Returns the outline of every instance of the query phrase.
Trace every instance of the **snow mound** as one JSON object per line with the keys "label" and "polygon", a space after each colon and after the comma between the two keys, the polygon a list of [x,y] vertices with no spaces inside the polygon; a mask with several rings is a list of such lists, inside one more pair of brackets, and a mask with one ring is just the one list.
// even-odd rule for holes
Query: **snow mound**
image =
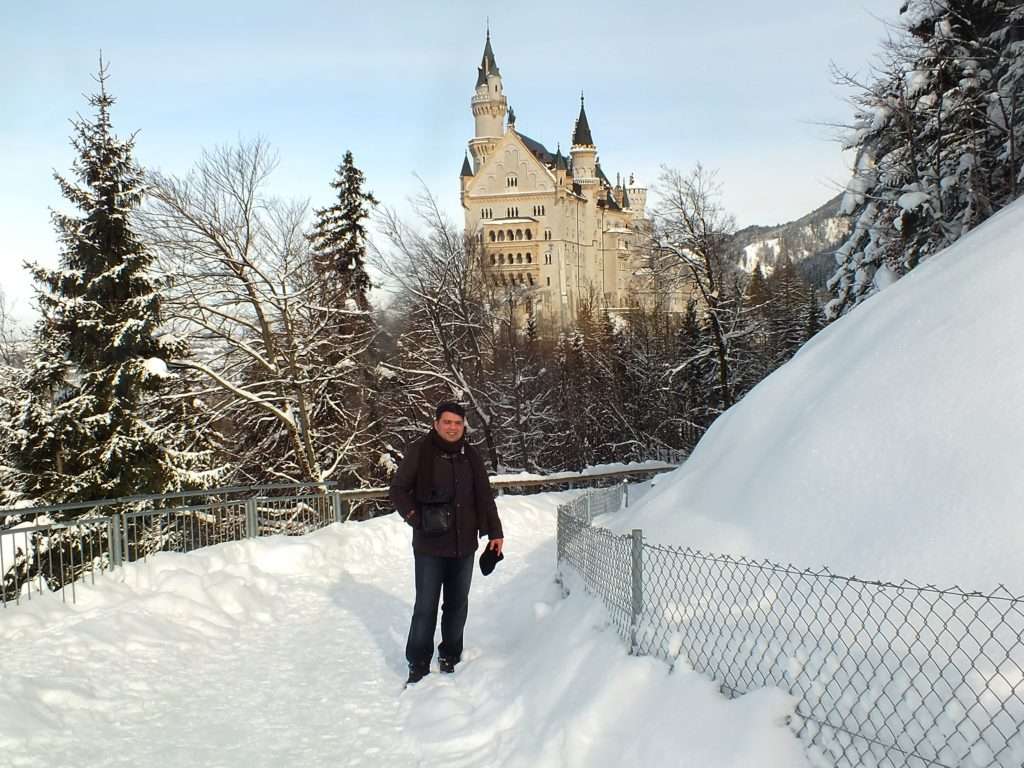
{"label": "snow mound", "polygon": [[771,375],[715,422],[684,466],[655,480],[655,485],[631,511],[606,523],[620,532],[640,526],[649,539],[715,552],[811,567],[826,565],[835,573],[892,581],[904,580],[988,591],[1001,583],[1017,594],[1024,593],[1024,567],[1019,555],[1024,546],[1024,472],[1021,465],[1021,441],[1024,434],[1024,368],[1019,330],[1024,327],[1024,201],[1019,201],[820,333],[791,361]]}

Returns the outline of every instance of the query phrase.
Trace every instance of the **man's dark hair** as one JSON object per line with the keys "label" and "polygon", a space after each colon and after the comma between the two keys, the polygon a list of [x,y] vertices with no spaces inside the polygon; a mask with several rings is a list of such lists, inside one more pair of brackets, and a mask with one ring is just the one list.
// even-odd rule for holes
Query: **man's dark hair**
{"label": "man's dark hair", "polygon": [[465,409],[460,403],[453,401],[443,401],[437,405],[435,416],[435,421],[439,420],[444,412],[451,412],[465,419]]}

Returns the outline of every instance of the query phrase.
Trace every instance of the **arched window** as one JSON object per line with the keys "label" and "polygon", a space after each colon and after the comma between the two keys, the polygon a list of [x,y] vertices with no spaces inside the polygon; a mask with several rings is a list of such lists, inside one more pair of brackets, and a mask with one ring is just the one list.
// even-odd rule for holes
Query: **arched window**
{"label": "arched window", "polygon": [[496,238],[496,236],[494,232],[493,231],[489,233],[489,238],[490,242],[495,242]]}
{"label": "arched window", "polygon": [[530,286],[533,286],[534,284],[532,273],[527,273],[527,278]]}
{"label": "arched window", "polygon": [[508,240],[510,241],[514,240],[514,232],[510,229],[509,231],[508,229],[506,235]]}
{"label": "arched window", "polygon": [[505,259],[504,254],[498,254],[498,260],[499,264],[503,264],[505,263]]}
{"label": "arched window", "polygon": [[532,238],[532,232],[530,229],[526,229],[525,232],[525,239],[527,240],[531,240]]}
{"label": "arched window", "polygon": [[496,264],[496,258],[494,254],[490,254],[490,262],[492,266]]}
{"label": "arched window", "polygon": [[532,264],[532,255],[528,253],[526,255],[526,263],[528,264]]}
{"label": "arched window", "polygon": [[522,240],[523,238],[523,232],[520,228],[520,230],[516,230],[515,237],[516,240]]}
{"label": "arched window", "polygon": [[497,235],[497,240],[500,242],[504,242],[505,238],[505,236],[504,231],[499,231]]}

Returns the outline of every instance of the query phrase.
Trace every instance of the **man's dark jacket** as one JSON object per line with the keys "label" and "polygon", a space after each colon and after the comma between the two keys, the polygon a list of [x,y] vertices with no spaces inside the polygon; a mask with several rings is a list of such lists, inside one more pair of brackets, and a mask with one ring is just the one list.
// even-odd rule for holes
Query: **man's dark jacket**
{"label": "man's dark jacket", "polygon": [[[413,548],[416,553],[444,557],[465,557],[476,552],[479,535],[487,535],[489,539],[503,538],[502,528],[482,459],[476,449],[463,440],[453,444],[447,444],[432,432],[408,446],[390,486],[390,497],[397,511],[413,528]],[[420,529],[418,504],[426,500],[417,498],[417,476],[420,464],[419,455],[422,450],[431,450],[431,440],[435,446],[442,445],[446,448],[433,447],[432,498],[450,499],[454,507],[454,522],[448,533],[427,537]]]}

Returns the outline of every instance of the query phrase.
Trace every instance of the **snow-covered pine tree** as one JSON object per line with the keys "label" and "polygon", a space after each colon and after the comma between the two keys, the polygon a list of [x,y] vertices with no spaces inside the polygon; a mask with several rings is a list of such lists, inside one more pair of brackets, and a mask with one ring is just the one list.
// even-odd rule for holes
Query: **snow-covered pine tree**
{"label": "snow-covered pine tree", "polygon": [[854,125],[845,147],[857,150],[856,169],[843,200],[841,212],[855,216],[855,227],[836,255],[838,267],[828,286],[834,296],[827,309],[830,319],[839,316],[954,241],[1017,196],[1022,166],[1019,148],[1024,111],[1022,100],[1022,4],[1017,0],[909,0],[904,5],[905,20],[899,36],[887,45],[885,60],[875,81],[865,86],[843,78],[858,87]]}
{"label": "snow-covered pine tree", "polygon": [[343,307],[350,299],[356,308],[365,311],[369,309],[368,293],[371,283],[365,268],[366,256],[366,232],[364,224],[372,208],[379,203],[370,191],[364,190],[365,180],[363,172],[354,165],[352,151],[346,151],[330,185],[337,193],[337,201],[331,205],[314,211],[315,221],[312,232],[308,235],[315,269],[324,279],[325,299]]}
{"label": "snow-covered pine tree", "polygon": [[60,268],[31,267],[41,287],[39,298],[42,320],[28,378],[30,395],[19,416],[21,433],[13,464],[26,483],[24,493],[37,500],[52,503],[157,492],[194,486],[206,476],[179,462],[180,456],[168,450],[178,439],[172,428],[157,429],[161,406],[156,399],[168,374],[164,361],[180,353],[179,344],[160,337],[160,296],[149,271],[153,259],[132,230],[132,215],[142,199],[142,173],[133,158],[134,139],[120,140],[113,133],[109,113],[115,99],[107,92],[107,66],[101,61],[97,79],[99,92],[87,99],[96,112],[93,119],[76,118],[71,142],[77,154],[73,167],[77,182],[55,175],[64,197],[79,210],[79,214],[52,213],[61,245]]}

